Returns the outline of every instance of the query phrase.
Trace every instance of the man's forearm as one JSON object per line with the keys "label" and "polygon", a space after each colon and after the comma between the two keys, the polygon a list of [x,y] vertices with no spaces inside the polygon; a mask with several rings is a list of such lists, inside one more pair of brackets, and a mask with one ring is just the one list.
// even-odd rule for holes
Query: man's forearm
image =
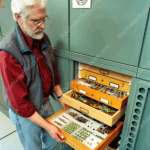
{"label": "man's forearm", "polygon": [[61,88],[60,84],[59,84],[54,87],[54,91],[57,97],[63,94],[63,92]]}
{"label": "man's forearm", "polygon": [[27,118],[28,119],[32,122],[38,125],[47,130],[49,126],[51,126],[48,122],[41,117],[36,111],[31,117]]}
{"label": "man's forearm", "polygon": [[[54,91],[57,97],[64,94],[63,93],[63,92],[60,85],[56,85],[54,89]],[[63,104],[63,99],[61,98],[59,98],[59,100],[61,104],[64,108],[68,107],[64,102]]]}
{"label": "man's forearm", "polygon": [[30,117],[26,119],[28,119],[32,122],[47,130],[49,134],[50,134],[52,138],[59,142],[63,142],[63,140],[62,140],[64,137],[62,133],[57,129],[58,128],[50,124],[45,120],[36,112]]}

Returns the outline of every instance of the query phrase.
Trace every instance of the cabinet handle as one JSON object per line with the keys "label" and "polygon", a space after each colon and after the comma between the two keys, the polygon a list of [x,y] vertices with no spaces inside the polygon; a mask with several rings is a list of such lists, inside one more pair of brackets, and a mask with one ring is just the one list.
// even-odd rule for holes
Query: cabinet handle
{"label": "cabinet handle", "polygon": [[105,75],[109,75],[109,71],[108,70],[100,69],[100,73],[104,74]]}
{"label": "cabinet handle", "polygon": [[81,107],[80,106],[80,111],[84,113],[85,114],[89,114],[89,111]]}

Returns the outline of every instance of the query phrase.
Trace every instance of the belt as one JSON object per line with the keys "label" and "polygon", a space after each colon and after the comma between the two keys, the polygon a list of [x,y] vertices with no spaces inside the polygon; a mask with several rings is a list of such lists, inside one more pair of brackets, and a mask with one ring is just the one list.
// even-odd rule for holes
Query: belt
{"label": "belt", "polygon": [[45,96],[42,100],[42,102],[46,101],[49,97],[48,95],[46,98]]}

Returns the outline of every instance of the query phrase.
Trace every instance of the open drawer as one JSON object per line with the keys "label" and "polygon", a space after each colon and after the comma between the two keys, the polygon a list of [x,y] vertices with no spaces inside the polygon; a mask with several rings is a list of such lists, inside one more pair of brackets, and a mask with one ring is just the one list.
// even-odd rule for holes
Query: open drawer
{"label": "open drawer", "polygon": [[112,126],[124,115],[126,108],[125,106],[122,110],[116,110],[116,112],[112,115],[107,114],[90,106],[77,100],[73,98],[71,98],[71,96],[73,92],[72,90],[64,94],[63,95],[63,102],[68,105],[78,110],[83,113],[96,119],[97,120],[98,120],[110,126]]}
{"label": "open drawer", "polygon": [[116,137],[122,131],[123,123],[124,122],[120,122],[116,123],[113,127],[110,127],[100,122],[95,120],[96,119],[91,118],[72,108],[68,107],[50,117],[46,119],[46,121],[53,125],[57,127],[64,136],[64,142],[65,142],[72,147],[77,150],[104,150]]}
{"label": "open drawer", "polygon": [[95,83],[97,82],[92,82],[89,80],[81,78],[80,78],[71,82],[71,90],[72,90],[85,95],[86,96],[105,104],[117,109],[121,110],[122,109],[127,105],[128,96],[129,96],[126,92],[120,91],[107,86],[100,84]]}

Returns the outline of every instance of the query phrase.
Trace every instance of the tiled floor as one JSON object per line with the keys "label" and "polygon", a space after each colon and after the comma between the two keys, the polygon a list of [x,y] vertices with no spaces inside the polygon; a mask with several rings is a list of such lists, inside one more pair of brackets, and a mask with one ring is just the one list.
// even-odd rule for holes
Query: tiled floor
{"label": "tiled floor", "polygon": [[15,126],[8,117],[6,117],[1,111],[0,114],[0,150],[23,150],[23,148],[21,144],[17,133],[16,130]]}

